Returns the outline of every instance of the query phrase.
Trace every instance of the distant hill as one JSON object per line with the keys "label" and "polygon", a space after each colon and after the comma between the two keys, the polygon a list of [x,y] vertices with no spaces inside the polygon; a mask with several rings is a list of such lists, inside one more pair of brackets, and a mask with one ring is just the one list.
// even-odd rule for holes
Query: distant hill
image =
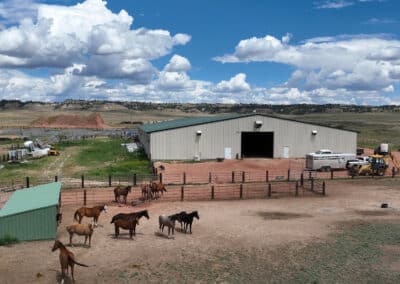
{"label": "distant hill", "polygon": [[287,115],[296,115],[316,113],[329,113],[352,112],[358,113],[373,112],[400,112],[400,106],[394,106],[390,105],[384,106],[363,106],[351,105],[329,104],[322,105],[302,104],[287,105],[251,104],[216,104],[166,103],[134,102],[110,101],[84,100],[66,100],[63,102],[55,103],[35,102],[33,101],[23,102],[16,100],[2,100],[0,103],[0,110],[31,110],[43,108],[50,110],[81,111],[89,111],[93,112],[100,111],[118,111],[129,110],[144,111],[177,110],[188,113],[205,113],[209,114],[224,113],[246,113],[255,111],[261,113],[271,113]]}

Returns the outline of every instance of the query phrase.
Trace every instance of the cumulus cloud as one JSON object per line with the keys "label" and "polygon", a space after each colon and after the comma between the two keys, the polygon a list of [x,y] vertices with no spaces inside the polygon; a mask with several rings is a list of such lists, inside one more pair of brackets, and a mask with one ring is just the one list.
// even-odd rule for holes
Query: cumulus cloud
{"label": "cumulus cloud", "polygon": [[218,83],[214,89],[217,92],[227,93],[225,92],[233,93],[238,93],[245,92],[250,90],[250,86],[246,81],[246,74],[242,73],[239,73],[228,81],[224,81],[224,80]]}
{"label": "cumulus cloud", "polygon": [[154,74],[154,68],[150,61],[169,54],[174,46],[186,44],[190,40],[190,36],[185,34],[171,35],[169,31],[159,29],[151,30],[143,28],[131,29],[133,18],[126,11],[122,10],[118,13],[114,13],[106,7],[106,2],[99,0],[86,0],[85,2],[70,6],[37,4],[33,5],[35,13],[22,13],[27,17],[20,19],[18,25],[0,30],[0,67],[29,68],[65,68],[77,63],[86,65],[81,75],[95,75],[102,78],[125,78],[140,82],[147,82]]}
{"label": "cumulus cloud", "polygon": [[285,85],[290,88],[297,88],[301,91],[311,92],[315,90],[347,91],[349,96],[355,92],[383,92],[393,87],[395,83],[400,83],[400,41],[380,35],[367,35],[314,38],[297,45],[290,45],[283,41],[269,35],[262,38],[251,38],[239,41],[234,53],[214,58],[214,59],[223,63],[250,62],[273,62],[285,64],[295,67],[296,69]]}
{"label": "cumulus cloud", "polygon": [[191,69],[191,65],[188,59],[184,57],[178,55],[174,55],[169,62],[165,67],[165,71],[172,72],[176,72],[187,71]]}

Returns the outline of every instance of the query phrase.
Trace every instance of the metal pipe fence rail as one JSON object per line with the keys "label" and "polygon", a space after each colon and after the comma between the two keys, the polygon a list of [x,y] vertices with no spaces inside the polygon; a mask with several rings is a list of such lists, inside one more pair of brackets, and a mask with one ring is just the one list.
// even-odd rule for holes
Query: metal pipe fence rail
{"label": "metal pipe fence rail", "polygon": [[0,180],[0,191],[5,191],[21,189],[52,182],[57,181],[61,182],[63,189],[86,188],[92,188],[115,187],[119,185],[130,186],[138,186],[152,182],[162,182],[168,186],[175,185],[191,185],[224,184],[228,183],[235,184],[264,183],[286,181],[300,181],[308,179],[321,180],[346,179],[383,178],[394,178],[400,176],[400,172],[394,168],[386,170],[384,177],[370,176],[350,176],[347,171],[332,171],[328,172],[308,171],[300,169],[276,170],[235,171],[230,171],[202,173],[180,173],[138,174],[134,173],[130,175],[118,176],[111,175],[105,176],[90,176],[82,175],[79,177],[70,177],[58,176],[45,178],[37,177],[24,177]]}
{"label": "metal pipe fence rail", "polygon": [[[201,201],[224,200],[257,199],[268,198],[291,197],[295,197],[318,193],[317,188],[317,184],[314,191],[306,190],[300,187],[299,181],[280,181],[278,182],[263,183],[233,184],[232,183],[218,184],[180,185],[182,186],[174,185],[168,187],[167,192],[155,201]],[[115,202],[113,190],[108,188],[101,189],[84,189],[62,190],[62,205],[80,205],[109,204]],[[148,202],[153,202],[153,200],[142,200],[141,191],[139,187],[135,187],[128,196],[128,203],[134,201],[140,200],[145,203]]]}

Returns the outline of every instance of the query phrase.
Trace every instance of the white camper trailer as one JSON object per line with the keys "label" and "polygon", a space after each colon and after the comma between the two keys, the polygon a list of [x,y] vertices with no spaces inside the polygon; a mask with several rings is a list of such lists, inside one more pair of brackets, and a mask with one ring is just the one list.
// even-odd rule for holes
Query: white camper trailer
{"label": "white camper trailer", "polygon": [[326,150],[321,150],[314,153],[310,153],[306,155],[306,168],[309,170],[314,170],[329,171],[332,169],[345,169],[348,161],[356,159],[356,155],[349,153],[333,153],[332,151],[325,149]]}

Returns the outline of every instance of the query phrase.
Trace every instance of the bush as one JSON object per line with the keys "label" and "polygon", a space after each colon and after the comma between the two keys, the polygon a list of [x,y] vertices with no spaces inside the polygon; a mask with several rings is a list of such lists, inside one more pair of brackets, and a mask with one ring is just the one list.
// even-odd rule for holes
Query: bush
{"label": "bush", "polygon": [[12,244],[19,243],[19,240],[17,238],[10,235],[5,235],[4,237],[0,238],[0,246],[3,246]]}

